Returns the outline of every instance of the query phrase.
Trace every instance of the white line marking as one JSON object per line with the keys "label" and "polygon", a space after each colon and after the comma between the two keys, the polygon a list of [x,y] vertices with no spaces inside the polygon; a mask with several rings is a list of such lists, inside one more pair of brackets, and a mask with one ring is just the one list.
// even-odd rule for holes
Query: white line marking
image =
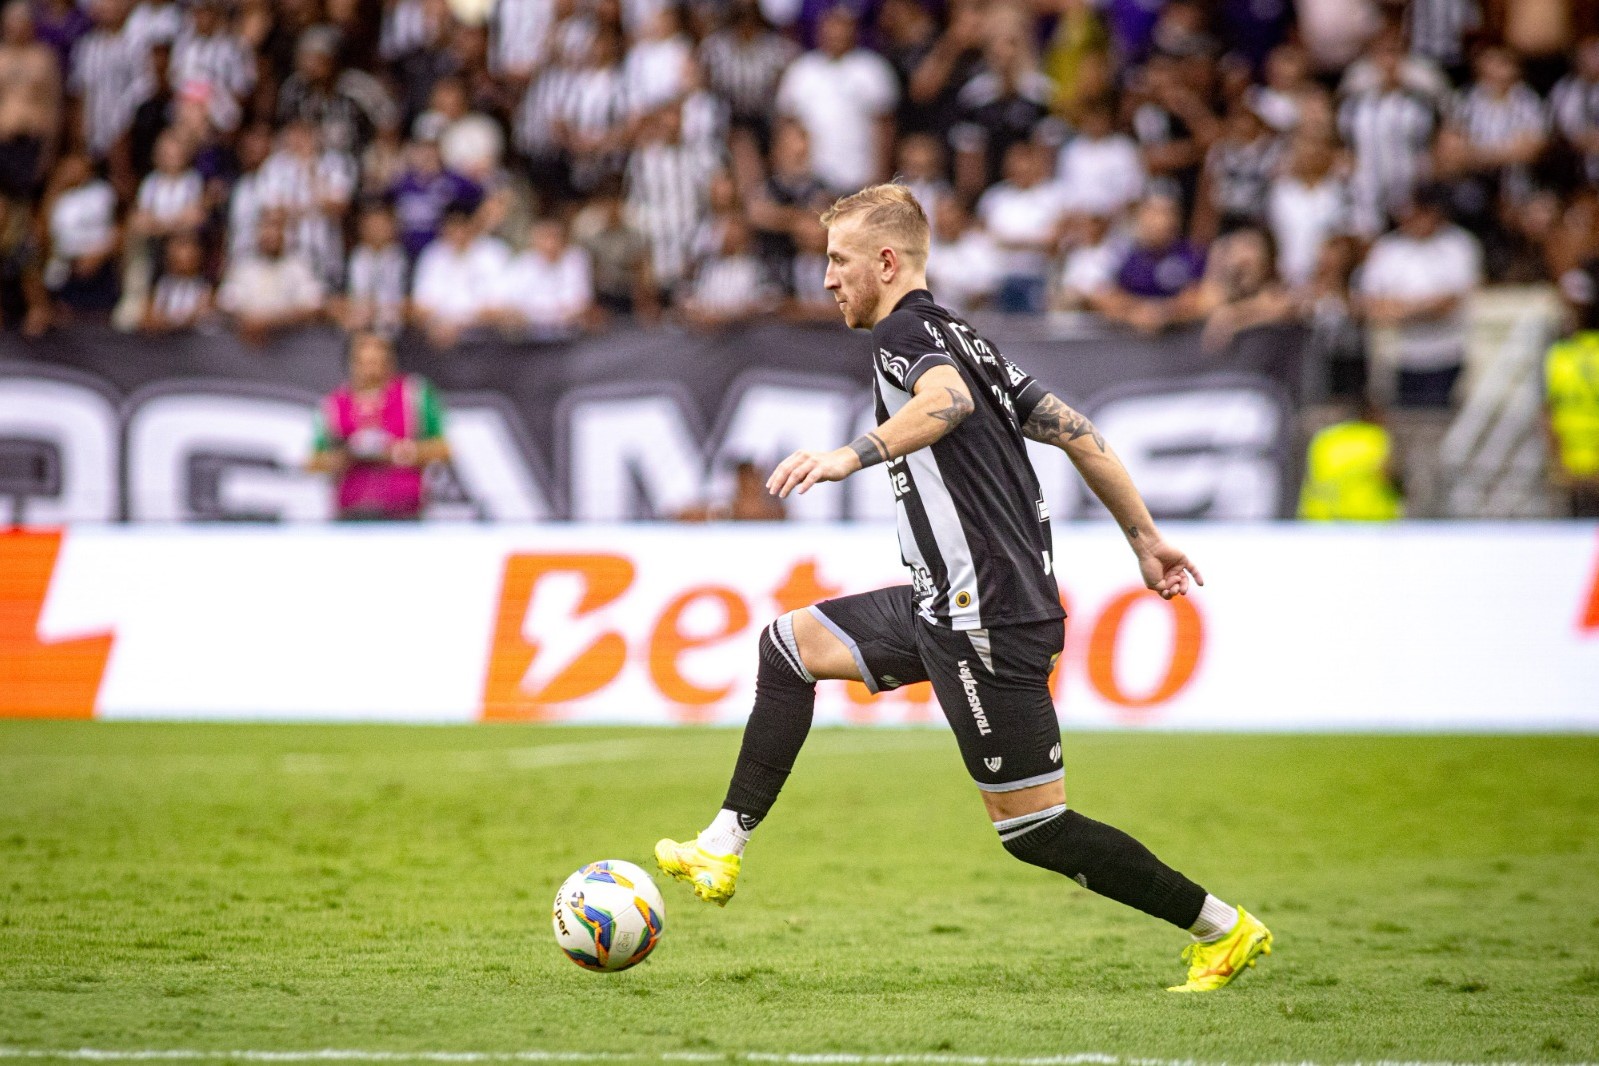
{"label": "white line marking", "polygon": [[[614,1062],[775,1064],[779,1066],[1230,1066],[1225,1060],[1166,1059],[1093,1053],[1024,1057],[942,1054],[902,1054],[711,1052],[669,1052],[661,1053],[525,1051],[505,1052],[395,1051],[352,1049],[329,1049],[290,1051],[174,1049],[37,1049],[0,1047],[0,1060],[58,1059],[95,1062],[161,1061],[226,1061],[283,1063],[351,1062],[522,1063]],[[1258,1066],[1533,1066],[1527,1063],[1499,1062],[1491,1064],[1390,1060],[1319,1063],[1308,1060],[1279,1060]],[[1578,1063],[1571,1066],[1599,1066],[1594,1063]]]}

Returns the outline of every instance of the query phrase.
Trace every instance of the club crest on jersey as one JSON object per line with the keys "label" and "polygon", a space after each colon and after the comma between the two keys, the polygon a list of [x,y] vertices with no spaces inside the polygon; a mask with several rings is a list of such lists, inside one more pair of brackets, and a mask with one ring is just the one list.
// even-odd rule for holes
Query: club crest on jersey
{"label": "club crest on jersey", "polygon": [[878,353],[880,365],[884,373],[890,375],[898,380],[903,381],[910,368],[910,362],[906,357],[894,355],[884,348],[879,348]]}

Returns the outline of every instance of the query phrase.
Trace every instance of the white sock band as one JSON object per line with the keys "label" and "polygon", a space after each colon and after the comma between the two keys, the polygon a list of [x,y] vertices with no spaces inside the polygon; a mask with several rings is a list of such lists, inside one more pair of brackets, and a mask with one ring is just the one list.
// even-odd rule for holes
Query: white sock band
{"label": "white sock band", "polygon": [[742,855],[750,837],[749,831],[744,829],[736,812],[723,808],[710,825],[698,835],[697,842],[706,852],[716,855]]}
{"label": "white sock band", "polygon": [[1203,941],[1215,940],[1230,932],[1237,923],[1239,916],[1236,909],[1213,896],[1207,894],[1198,918],[1189,931],[1196,940]]}

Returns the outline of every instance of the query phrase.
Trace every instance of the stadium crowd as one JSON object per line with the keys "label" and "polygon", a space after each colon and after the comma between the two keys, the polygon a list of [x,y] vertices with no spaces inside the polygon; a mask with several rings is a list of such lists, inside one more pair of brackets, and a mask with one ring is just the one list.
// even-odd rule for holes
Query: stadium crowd
{"label": "stadium crowd", "polygon": [[0,325],[32,336],[86,318],[151,332],[226,327],[254,339],[315,320],[391,332],[413,325],[443,348],[480,329],[552,340],[623,318],[710,327],[762,314],[834,322],[817,211],[837,195],[895,175],[915,189],[935,226],[929,278],[946,303],[1026,314],[1073,311],[1148,333],[1202,321],[1208,345],[1258,323],[1302,319],[1334,396],[1359,393],[1366,370],[1367,326],[1388,326],[1396,340],[1401,404],[1446,404],[1465,349],[1464,298],[1484,283],[1580,279],[1599,244],[1599,10],[1574,0],[1419,0],[1399,5],[1372,0],[854,0],[138,0],[8,0],[0,24]]}

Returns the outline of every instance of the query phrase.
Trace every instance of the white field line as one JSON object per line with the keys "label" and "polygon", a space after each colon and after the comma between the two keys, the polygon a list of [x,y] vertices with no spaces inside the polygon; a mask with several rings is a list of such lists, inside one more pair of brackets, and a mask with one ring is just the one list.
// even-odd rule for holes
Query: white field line
{"label": "white field line", "polygon": [[[0,1060],[63,1060],[101,1062],[231,1061],[273,1063],[369,1062],[500,1063],[636,1062],[647,1063],[745,1063],[766,1066],[1229,1066],[1225,1061],[1131,1057],[1099,1053],[1087,1053],[1026,1057],[938,1054],[862,1054],[844,1053],[672,1052],[662,1053],[522,1051],[508,1052],[391,1051],[352,1049],[330,1049],[291,1051],[175,1049],[36,1049],[0,1047]],[[1319,1063],[1308,1060],[1284,1060],[1259,1066],[1533,1066],[1515,1062],[1475,1063],[1387,1060],[1360,1060],[1344,1063]],[[1574,1066],[1599,1066],[1591,1062]]]}
{"label": "white field line", "polygon": [[[644,740],[630,739],[560,743],[509,749],[489,749],[422,753],[458,772],[485,772],[501,770],[537,770],[551,767],[640,760],[661,753],[660,745],[653,747]],[[295,774],[325,774],[345,771],[359,763],[369,763],[381,756],[357,752],[335,754],[315,753],[287,753],[281,757],[281,772]]]}

